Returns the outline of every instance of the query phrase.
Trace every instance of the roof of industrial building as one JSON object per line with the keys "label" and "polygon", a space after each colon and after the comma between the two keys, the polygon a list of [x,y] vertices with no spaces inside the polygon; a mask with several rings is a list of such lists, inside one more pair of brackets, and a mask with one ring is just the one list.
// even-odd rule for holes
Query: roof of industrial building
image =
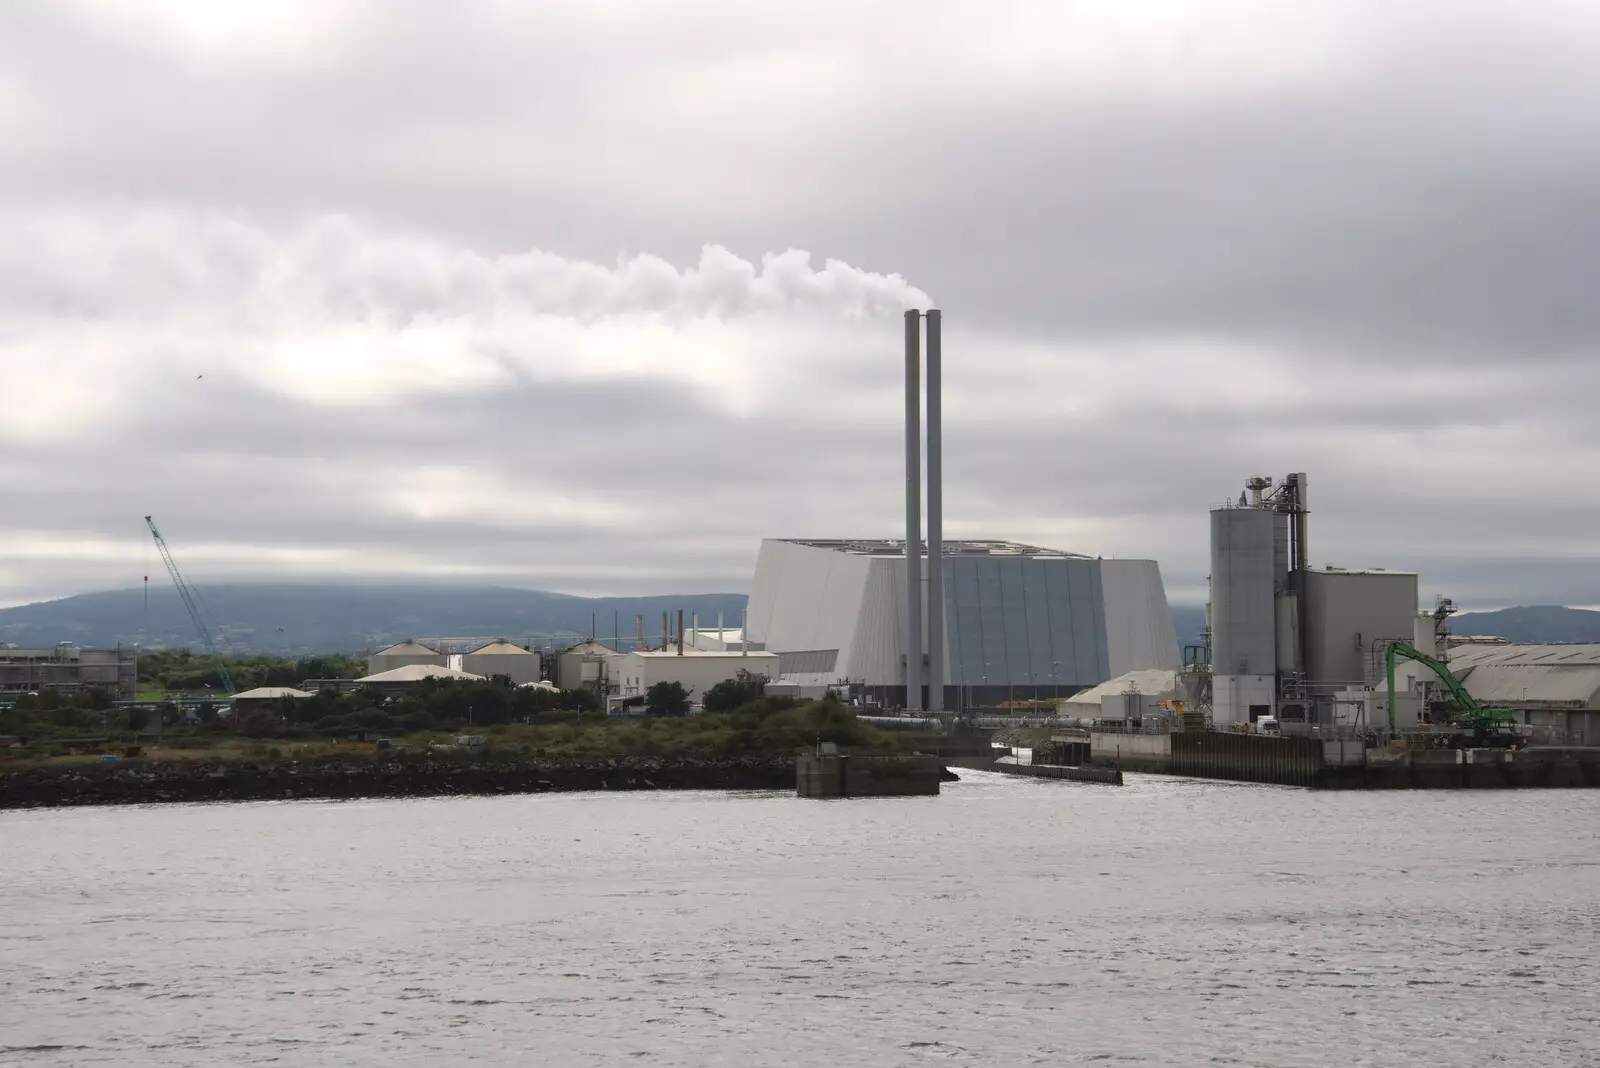
{"label": "roof of industrial building", "polygon": [[691,648],[687,646],[680,655],[675,648],[664,650],[634,650],[629,655],[636,655],[644,657],[667,657],[726,658],[737,659],[743,657],[755,658],[759,657],[777,659],[778,653],[752,650],[748,652],[737,650],[703,650]]}
{"label": "roof of industrial building", "polygon": [[311,693],[293,688],[285,687],[260,687],[232,695],[232,700],[261,700],[285,698],[301,699],[313,697]]}
{"label": "roof of industrial building", "polygon": [[[942,542],[943,557],[1020,557],[1058,559],[1093,559],[1087,555],[1007,541],[981,540],[946,540]],[[864,556],[904,556],[906,551],[905,539],[776,539],[788,543]]]}
{"label": "roof of industrial building", "polygon": [[1104,697],[1125,694],[1131,691],[1165,700],[1176,696],[1176,671],[1164,669],[1137,669],[1070,696],[1064,703],[1068,705],[1091,705],[1098,709]]}
{"label": "roof of industrial building", "polygon": [[617,651],[594,639],[588,639],[568,647],[561,651],[563,655],[567,654],[590,655],[594,654],[609,655],[620,655]]}
{"label": "roof of industrial building", "polygon": [[1488,704],[1537,705],[1571,708],[1600,709],[1600,644],[1530,644],[1508,645],[1458,646],[1450,650],[1448,666],[1475,698]]}
{"label": "roof of industrial building", "polygon": [[531,651],[502,640],[498,640],[471,651],[467,656],[492,655],[533,655]]}
{"label": "roof of industrial building", "polygon": [[429,678],[440,678],[483,681],[483,676],[444,666],[425,664],[411,664],[370,675],[357,680],[362,683],[398,683],[417,682]]}
{"label": "roof of industrial building", "polygon": [[1349,568],[1326,565],[1321,568],[1312,568],[1310,574],[1321,576],[1362,575],[1394,576],[1401,577],[1417,577],[1418,573],[1407,571],[1384,568]]}
{"label": "roof of industrial building", "polygon": [[375,656],[405,655],[423,655],[436,656],[441,655],[438,651],[421,644],[411,638],[379,651]]}

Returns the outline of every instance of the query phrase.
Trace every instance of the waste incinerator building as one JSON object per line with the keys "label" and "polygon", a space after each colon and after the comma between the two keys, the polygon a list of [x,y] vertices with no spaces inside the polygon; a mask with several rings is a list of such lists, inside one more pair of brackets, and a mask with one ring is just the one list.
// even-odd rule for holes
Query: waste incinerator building
{"label": "waste incinerator building", "polygon": [[[1102,559],[1009,541],[944,541],[942,546],[944,708],[991,707],[1010,701],[1064,697],[1136,668],[1178,668],[1179,655],[1159,567],[1155,561]],[[751,645],[779,655],[783,680],[809,687],[842,687],[883,708],[906,707],[906,542],[899,540],[819,540],[767,539],[761,546],[749,604],[748,635]],[[924,610],[921,648],[931,648]],[[921,580],[926,587],[928,570],[925,550]]]}

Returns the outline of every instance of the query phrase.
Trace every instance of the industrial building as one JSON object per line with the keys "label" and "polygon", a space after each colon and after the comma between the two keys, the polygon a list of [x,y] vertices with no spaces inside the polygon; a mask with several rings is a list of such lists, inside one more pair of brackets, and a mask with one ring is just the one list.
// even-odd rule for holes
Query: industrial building
{"label": "industrial building", "polygon": [[[946,541],[941,548],[942,599],[922,598],[921,632],[907,642],[907,549],[904,541],[767,539],[761,544],[746,625],[751,646],[778,655],[783,680],[806,687],[845,687],[882,707],[985,707],[1013,700],[1059,698],[1139,668],[1176,669],[1179,657],[1159,566],[1154,561],[1103,559],[1006,541]],[[937,659],[943,669],[938,704],[926,690],[907,703],[907,646],[931,650],[916,657],[927,670]],[[917,571],[931,579],[933,570],[925,547]],[[940,627],[937,642],[928,642],[932,625]]]}
{"label": "industrial building", "polygon": [[737,678],[745,672],[771,680],[779,678],[780,659],[775,653],[754,651],[706,651],[681,648],[657,650],[637,650],[616,656],[608,662],[614,685],[611,695],[613,706],[635,703],[646,696],[651,686],[664,682],[676,682],[688,689],[692,703],[699,704],[707,690],[721,682]]}
{"label": "industrial building", "polygon": [[612,673],[611,664],[621,653],[593,639],[588,639],[555,653],[555,678],[557,686],[563,690],[590,689],[602,696],[611,692]]}
{"label": "industrial building", "polygon": [[1211,593],[1208,614],[1212,719],[1220,727],[1275,717],[1289,730],[1296,724],[1331,724],[1350,717],[1339,710],[1354,699],[1353,694],[1385,677],[1384,654],[1389,640],[1416,641],[1417,575],[1407,572],[1310,566],[1305,473],[1296,473],[1277,482],[1265,477],[1251,478],[1239,498],[1211,510]]}
{"label": "industrial building", "polygon": [[487,678],[506,675],[514,684],[536,683],[542,679],[541,657],[538,652],[512,644],[502,639],[498,639],[462,655],[458,666],[461,670]]}
{"label": "industrial building", "polygon": [[413,639],[408,639],[370,655],[367,659],[368,675],[375,675],[397,668],[414,665],[449,667],[449,655],[427,646]]}
{"label": "industrial building", "polygon": [[485,677],[455,668],[431,664],[414,663],[367,675],[355,681],[357,686],[372,686],[380,691],[398,693],[424,682],[432,680],[485,681]]}
{"label": "industrial building", "polygon": [[1512,710],[1522,724],[1535,728],[1531,736],[1537,741],[1575,745],[1600,745],[1600,644],[1470,644],[1453,647],[1449,653],[1449,670],[1462,680],[1468,692],[1484,705]]}
{"label": "industrial building", "polygon": [[100,650],[79,648],[75,643],[65,642],[46,648],[28,648],[0,645],[0,699],[49,689],[64,693],[103,688],[118,699],[132,700],[135,696],[137,676],[137,650],[132,646]]}

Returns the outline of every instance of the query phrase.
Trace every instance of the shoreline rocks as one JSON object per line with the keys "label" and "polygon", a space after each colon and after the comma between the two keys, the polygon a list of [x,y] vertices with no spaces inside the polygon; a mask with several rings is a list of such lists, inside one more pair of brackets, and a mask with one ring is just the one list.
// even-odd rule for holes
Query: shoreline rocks
{"label": "shoreline rocks", "polygon": [[130,760],[88,765],[49,765],[0,769],[0,810],[91,805],[308,799],[343,799],[619,790],[793,790],[796,782],[792,756],[542,758],[449,760],[415,756],[390,759],[325,759],[310,761],[178,761]]}

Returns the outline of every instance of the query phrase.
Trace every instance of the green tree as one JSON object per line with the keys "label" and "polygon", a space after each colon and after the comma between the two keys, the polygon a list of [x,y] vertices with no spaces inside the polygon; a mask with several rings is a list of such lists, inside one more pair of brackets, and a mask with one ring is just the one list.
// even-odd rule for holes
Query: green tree
{"label": "green tree", "polygon": [[647,715],[686,715],[690,709],[690,692],[680,683],[675,681],[669,682],[655,683],[647,689],[645,702]]}
{"label": "green tree", "polygon": [[703,698],[704,711],[708,714],[726,714],[763,697],[766,681],[765,677],[741,669],[735,678],[722,681],[709,688]]}
{"label": "green tree", "polygon": [[152,717],[152,711],[145,707],[129,707],[127,714],[128,730],[138,732],[145,730]]}

